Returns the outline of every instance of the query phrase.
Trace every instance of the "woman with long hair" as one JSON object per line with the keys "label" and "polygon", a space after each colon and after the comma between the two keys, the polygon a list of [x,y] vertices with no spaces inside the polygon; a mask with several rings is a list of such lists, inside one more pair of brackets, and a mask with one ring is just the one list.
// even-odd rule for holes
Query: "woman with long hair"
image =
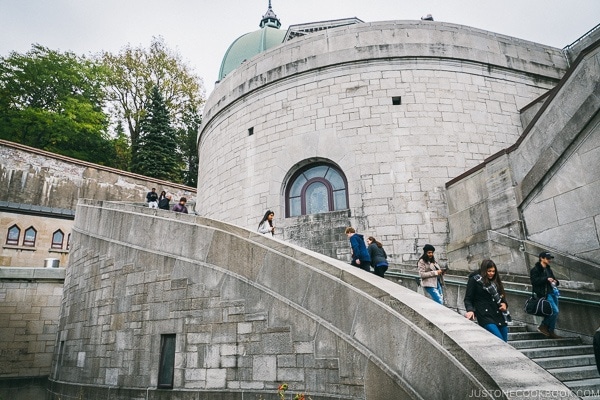
{"label": "woman with long hair", "polygon": [[482,261],[479,270],[474,272],[469,275],[464,301],[466,312],[465,317],[471,320],[476,318],[478,324],[504,341],[508,340],[508,324],[511,320],[506,299],[505,291],[496,266],[492,260],[487,259]]}
{"label": "woman with long hair", "polygon": [[381,277],[384,277],[385,272],[388,268],[387,255],[381,243],[374,238],[373,236],[369,236],[367,239],[368,248],[367,249],[371,258],[371,264],[374,269],[374,274],[375,274]]}
{"label": "woman with long hair", "polygon": [[425,244],[423,248],[423,255],[418,259],[417,266],[420,278],[420,284],[423,288],[433,300],[440,304],[444,305],[443,280],[443,275],[446,270],[441,267],[437,262],[434,255],[435,247],[430,244]]}
{"label": "woman with long hair", "polygon": [[267,210],[264,215],[258,226],[258,232],[262,234],[269,234],[274,235],[274,232],[275,228],[273,225],[274,212],[270,210]]}

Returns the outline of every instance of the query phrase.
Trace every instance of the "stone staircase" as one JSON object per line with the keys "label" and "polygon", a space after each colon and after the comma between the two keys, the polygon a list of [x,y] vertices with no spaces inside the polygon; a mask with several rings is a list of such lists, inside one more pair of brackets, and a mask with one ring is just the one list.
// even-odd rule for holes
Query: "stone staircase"
{"label": "stone staircase", "polygon": [[520,351],[554,376],[572,390],[575,395],[585,400],[600,400],[600,375],[597,369],[592,345],[587,345],[582,342],[580,337],[567,337],[559,339],[550,339],[538,332],[529,332],[525,325],[512,325],[509,329],[509,344]]}

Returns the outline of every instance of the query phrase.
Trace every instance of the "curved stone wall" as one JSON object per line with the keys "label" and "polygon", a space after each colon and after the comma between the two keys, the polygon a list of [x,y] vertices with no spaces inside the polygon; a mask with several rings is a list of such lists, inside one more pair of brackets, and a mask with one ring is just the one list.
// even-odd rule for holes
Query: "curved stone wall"
{"label": "curved stone wall", "polygon": [[[292,392],[306,392],[314,399],[464,399],[477,393],[508,393],[519,399],[519,393],[535,393],[538,388],[570,394],[567,388],[520,353],[456,313],[398,285],[340,262],[237,227],[213,220],[116,203],[81,201],[77,207],[73,253],[68,267],[50,390],[53,397],[78,396],[88,399],[106,398],[115,399],[215,399],[276,398],[277,384],[287,382]],[[160,342],[162,334],[176,334],[174,389],[156,389],[160,354]]]}
{"label": "curved stone wall", "polygon": [[[515,142],[522,130],[519,110],[554,86],[567,67],[561,50],[464,26],[426,21],[393,21],[352,25],[294,39],[253,58],[228,75],[215,89],[207,101],[199,142],[200,165],[199,170],[198,212],[203,216],[220,219],[224,214],[230,222],[254,229],[266,209],[275,210],[278,226],[285,228],[285,180],[297,166],[314,159],[327,160],[340,167],[348,181],[351,223],[361,231],[375,236],[383,242],[393,262],[401,263],[415,260],[415,244],[434,243],[443,257],[448,231],[444,183]],[[393,105],[392,97],[401,104]]]}

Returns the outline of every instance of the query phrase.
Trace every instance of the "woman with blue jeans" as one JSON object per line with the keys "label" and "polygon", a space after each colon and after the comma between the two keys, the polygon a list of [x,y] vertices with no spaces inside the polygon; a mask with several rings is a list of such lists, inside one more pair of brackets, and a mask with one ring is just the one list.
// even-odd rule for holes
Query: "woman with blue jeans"
{"label": "woman with blue jeans", "polygon": [[464,301],[466,312],[465,317],[471,320],[476,318],[479,325],[504,341],[508,341],[508,328],[507,324],[510,320],[510,315],[508,312],[508,305],[506,301],[505,291],[495,264],[492,260],[483,260],[478,271],[473,272],[469,276]]}
{"label": "woman with blue jeans", "polygon": [[423,248],[423,254],[418,261],[418,269],[421,280],[421,285],[433,300],[440,304],[444,304],[443,297],[443,291],[442,287],[444,270],[440,268],[434,257],[435,247],[430,244],[426,244]]}
{"label": "woman with blue jeans", "polygon": [[546,316],[538,328],[538,331],[544,335],[553,339],[557,339],[562,337],[555,333],[556,325],[559,313],[558,301],[559,295],[558,287],[560,283],[555,277],[550,265],[553,258],[551,253],[544,251],[538,255],[539,260],[530,271],[530,278],[533,292],[540,298],[546,297],[552,308],[553,312],[551,316]]}

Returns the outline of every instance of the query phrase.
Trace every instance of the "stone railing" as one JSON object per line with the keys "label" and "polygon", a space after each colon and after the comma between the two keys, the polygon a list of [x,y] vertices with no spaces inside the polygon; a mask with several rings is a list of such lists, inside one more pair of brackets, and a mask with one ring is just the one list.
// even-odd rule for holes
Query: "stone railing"
{"label": "stone railing", "polygon": [[[432,399],[463,398],[490,393],[495,397],[528,398],[541,396],[540,388],[572,396],[565,386],[517,351],[459,315],[406,288],[341,262],[226,223],[197,217],[108,202],[80,201],[77,209],[73,249],[65,283],[65,294],[59,329],[59,345],[55,354],[51,390],[54,397],[104,395],[112,399],[163,399],[178,393],[197,398],[274,398],[279,383],[288,382],[291,391],[306,392],[314,399],[360,399],[423,398]],[[165,337],[174,338],[172,364],[165,365]]]}

